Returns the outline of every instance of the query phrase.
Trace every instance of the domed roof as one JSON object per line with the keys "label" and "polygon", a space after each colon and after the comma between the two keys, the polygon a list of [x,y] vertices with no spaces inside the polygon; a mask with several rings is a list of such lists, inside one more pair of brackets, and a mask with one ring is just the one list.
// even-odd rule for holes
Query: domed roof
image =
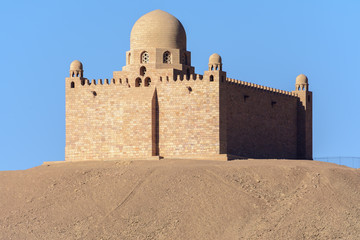
{"label": "domed roof", "polygon": [[221,64],[222,62],[221,56],[219,54],[215,53],[213,54],[209,57],[209,64]]}
{"label": "domed roof", "polygon": [[70,70],[83,70],[83,66],[81,62],[77,60],[75,60],[71,63],[70,68]]}
{"label": "domed roof", "polygon": [[168,48],[181,49],[186,50],[186,34],[184,28],[179,20],[172,15],[164,11],[160,10],[155,10],[144,15],[137,20],[132,29],[130,39],[130,49],[136,49],[159,48]]}
{"label": "domed roof", "polygon": [[306,75],[302,74],[301,74],[297,76],[296,79],[296,84],[306,84],[308,83],[308,79]]}

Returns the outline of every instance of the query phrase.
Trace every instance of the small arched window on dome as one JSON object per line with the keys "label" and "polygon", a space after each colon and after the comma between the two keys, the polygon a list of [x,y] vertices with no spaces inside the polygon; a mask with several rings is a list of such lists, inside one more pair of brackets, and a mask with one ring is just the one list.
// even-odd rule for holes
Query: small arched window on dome
{"label": "small arched window on dome", "polygon": [[149,53],[146,51],[144,51],[141,55],[141,63],[148,63],[149,61]]}
{"label": "small arched window on dome", "polygon": [[165,51],[167,52],[164,52],[163,57],[163,63],[170,64],[171,64],[171,53],[169,51]]}
{"label": "small arched window on dome", "polygon": [[140,87],[142,82],[143,81],[139,78],[136,78],[135,83],[135,87]]}

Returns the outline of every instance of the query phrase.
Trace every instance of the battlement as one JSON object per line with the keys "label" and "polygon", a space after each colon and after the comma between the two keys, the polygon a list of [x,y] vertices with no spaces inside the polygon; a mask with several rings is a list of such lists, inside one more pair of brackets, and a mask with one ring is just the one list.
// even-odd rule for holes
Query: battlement
{"label": "battlement", "polygon": [[296,93],[282,90],[265,86],[252,83],[234,79],[232,78],[226,78],[226,82],[231,84],[240,85],[244,87],[246,87],[256,89],[258,90],[271,92],[276,94],[280,94],[284,95],[297,97],[298,96]]}
{"label": "battlement", "polygon": [[188,80],[203,80],[203,75],[197,74],[192,74],[186,75],[188,74],[183,74],[181,75],[174,75],[173,79],[174,81],[181,80],[179,81]]}
{"label": "battlement", "polygon": [[[149,76],[141,77],[140,76],[136,78],[135,83],[135,85],[131,84],[131,79],[130,81],[128,77],[123,78],[99,79],[94,79],[90,80],[86,78],[71,77],[70,80],[71,84],[71,88],[75,88],[75,84],[77,88],[79,86],[81,86],[114,85],[119,85],[129,87],[139,87],[139,86],[136,82],[138,79],[141,83],[142,81],[146,82],[148,78],[150,81],[154,79],[156,80],[155,82],[160,84],[164,82],[173,82],[192,81],[203,80],[204,76],[200,74],[182,74],[180,75],[175,75],[171,76],[167,75],[153,77]],[[145,86],[150,86],[150,84],[145,84]]]}
{"label": "battlement", "polygon": [[80,79],[82,78],[73,78],[75,79],[71,79],[71,88],[75,88],[75,84],[72,83],[76,82],[80,82],[80,86],[89,86],[94,85],[92,86],[103,85],[121,85],[128,86],[129,81],[128,78],[122,79],[123,78],[114,79],[116,78],[108,79],[97,79],[99,80],[94,79],[90,80],[86,78]]}
{"label": "battlement", "polygon": [[[100,86],[115,85],[127,87],[137,87],[141,86],[137,84],[133,85],[130,81],[128,77],[123,78],[99,79],[98,80],[94,79],[90,80],[86,78],[73,78],[71,82],[71,88],[75,88],[74,81],[80,81],[80,86],[91,86],[91,85],[95,86],[100,85]],[[205,80],[203,75],[199,74],[179,74],[171,76],[166,75],[162,76],[158,76],[153,78],[147,77],[137,78],[140,82],[144,81],[145,82],[150,78],[150,83],[143,85],[146,87],[150,86],[151,79],[156,79],[156,83],[160,84],[164,82],[168,83],[173,82],[194,81],[201,80],[199,81]],[[231,84],[240,86],[255,89],[253,90],[265,91],[270,92],[275,94],[279,94],[292,97],[296,97],[299,95],[295,92],[292,92],[278,89],[244,81],[231,78],[226,78],[225,83]]]}

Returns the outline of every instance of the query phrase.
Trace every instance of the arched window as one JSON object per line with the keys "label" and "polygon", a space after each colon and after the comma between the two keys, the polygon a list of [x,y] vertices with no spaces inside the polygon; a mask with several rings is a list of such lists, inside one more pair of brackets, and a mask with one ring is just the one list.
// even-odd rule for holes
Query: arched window
{"label": "arched window", "polygon": [[146,71],[146,67],[144,66],[143,65],[140,69],[140,75],[143,76],[145,75]]}
{"label": "arched window", "polygon": [[142,82],[143,81],[139,78],[136,78],[135,83],[135,87],[140,87]]}
{"label": "arched window", "polygon": [[151,82],[151,80],[149,77],[145,79],[144,82],[144,86],[146,87],[150,86]]}
{"label": "arched window", "polygon": [[210,80],[211,82],[214,81],[214,76],[212,75],[210,75]]}
{"label": "arched window", "polygon": [[75,83],[73,82],[71,82],[71,88],[75,88]]}
{"label": "arched window", "polygon": [[149,61],[149,53],[145,51],[145,53],[144,51],[141,55],[141,63],[148,63]]}
{"label": "arched window", "polygon": [[185,53],[182,55],[182,59],[181,60],[182,64],[187,65],[188,65],[187,57]]}
{"label": "arched window", "polygon": [[131,53],[129,53],[128,56],[128,64],[130,64],[131,57]]}
{"label": "arched window", "polygon": [[171,53],[169,51],[165,51],[167,52],[164,52],[163,57],[163,63],[170,64],[171,64]]}

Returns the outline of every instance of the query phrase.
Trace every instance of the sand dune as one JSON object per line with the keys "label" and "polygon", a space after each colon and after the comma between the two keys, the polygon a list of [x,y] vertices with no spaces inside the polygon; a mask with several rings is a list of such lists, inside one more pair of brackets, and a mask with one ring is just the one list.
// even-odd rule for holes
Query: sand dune
{"label": "sand dune", "polygon": [[10,171],[0,172],[0,239],[355,239],[360,239],[360,170],[332,164],[313,161],[267,160],[242,160],[229,162],[163,160],[159,161],[141,161],[69,163],[45,165],[23,171]]}

